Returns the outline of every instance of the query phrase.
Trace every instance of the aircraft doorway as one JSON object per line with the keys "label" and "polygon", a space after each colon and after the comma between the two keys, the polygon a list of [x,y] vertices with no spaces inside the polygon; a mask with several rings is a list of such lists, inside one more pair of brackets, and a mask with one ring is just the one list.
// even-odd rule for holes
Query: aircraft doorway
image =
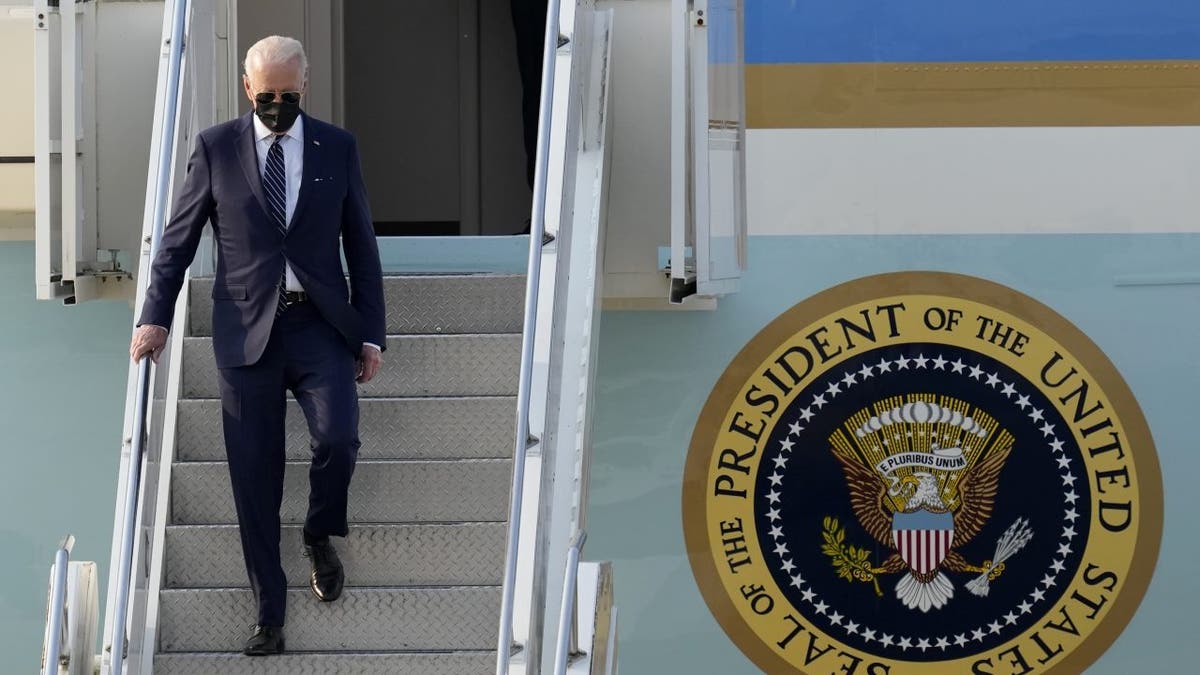
{"label": "aircraft doorway", "polygon": [[237,3],[236,70],[239,75],[246,48],[268,34],[290,35],[303,41],[309,58],[309,84],[304,108],[312,115],[344,127],[356,134],[377,234],[381,236],[444,235],[501,235],[521,232],[529,216],[531,195],[526,180],[521,104],[521,84],[509,3],[486,0],[407,0],[403,2],[346,2],[342,0],[260,0]]}

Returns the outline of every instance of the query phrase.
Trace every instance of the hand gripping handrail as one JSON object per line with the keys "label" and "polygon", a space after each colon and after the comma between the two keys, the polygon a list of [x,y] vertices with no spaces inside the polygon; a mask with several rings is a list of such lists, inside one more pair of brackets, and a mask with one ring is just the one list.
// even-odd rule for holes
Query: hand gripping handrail
{"label": "hand gripping handrail", "polygon": [[[124,521],[122,526],[120,557],[111,628],[111,673],[122,673],[126,639],[125,627],[130,599],[131,573],[137,515],[137,505],[142,475],[142,462],[147,436],[147,414],[150,391],[151,360],[148,355],[139,360],[130,454],[124,492]],[[175,156],[175,140],[178,105],[181,89],[186,20],[191,0],[176,0],[173,4],[166,85],[164,92],[162,124],[158,130],[158,162],[154,175],[153,214],[148,256],[143,259],[142,274],[148,274],[164,229],[169,188]]]}
{"label": "hand gripping handrail", "polygon": [[507,542],[498,643],[496,675],[508,675],[511,654],[515,584],[525,469],[528,449],[534,443],[529,433],[529,415],[534,345],[541,266],[541,254],[547,206],[548,162],[549,158],[556,52],[558,47],[560,0],[549,0],[547,10],[540,95],[540,106],[526,284],[516,419],[516,430]]}
{"label": "hand gripping handrail", "polygon": [[578,530],[569,548],[564,579],[563,595],[561,600],[554,675],[566,675],[570,655],[578,652],[578,620],[575,605],[578,592],[578,580],[581,552],[587,536],[585,530]]}
{"label": "hand gripping handrail", "polygon": [[66,601],[70,555],[75,542],[74,535],[68,535],[63,540],[55,556],[53,583],[51,593],[45,650],[43,657],[43,675],[57,675],[62,657],[62,641],[67,610]]}

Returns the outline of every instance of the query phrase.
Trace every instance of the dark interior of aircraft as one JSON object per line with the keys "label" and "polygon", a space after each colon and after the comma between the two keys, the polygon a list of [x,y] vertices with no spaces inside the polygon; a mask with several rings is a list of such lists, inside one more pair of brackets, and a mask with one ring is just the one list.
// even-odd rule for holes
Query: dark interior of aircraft
{"label": "dark interior of aircraft", "polygon": [[[344,2],[329,0],[305,2],[305,13],[273,11],[278,0],[238,4],[238,55],[260,37],[275,33],[301,38],[308,51],[310,74],[305,106],[309,113],[349,129],[356,135],[377,233],[381,236],[502,235],[518,233],[526,227],[531,196],[527,178],[522,119],[522,89],[511,3],[488,0],[407,0],[403,2]],[[278,25],[281,17],[297,25]]]}

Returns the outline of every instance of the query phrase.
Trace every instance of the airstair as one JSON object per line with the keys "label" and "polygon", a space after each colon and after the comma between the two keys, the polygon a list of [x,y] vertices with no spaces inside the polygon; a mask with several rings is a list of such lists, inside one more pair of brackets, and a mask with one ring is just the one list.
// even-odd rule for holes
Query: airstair
{"label": "airstair", "polygon": [[[338,602],[320,603],[307,588],[308,563],[300,554],[300,530],[307,499],[308,436],[299,407],[289,399],[281,561],[289,581],[286,655],[255,659],[239,654],[255,611],[242,559],[221,430],[221,410],[211,343],[212,244],[206,238],[179,299],[168,346],[156,367],[145,360],[131,367],[114,534],[100,655],[96,659],[85,643],[98,628],[77,580],[88,563],[68,562],[71,544],[65,543],[52,570],[44,673],[389,673],[615,673],[616,616],[608,565],[579,562],[584,536],[590,414],[607,173],[608,88],[611,12],[597,10],[591,0],[550,1],[531,238],[525,273],[486,273],[458,263],[452,274],[412,265],[385,278],[388,348],[382,373],[360,389],[361,447],[350,491],[350,535],[337,543],[347,571],[347,587]],[[146,270],[170,212],[170,190],[181,180],[191,138],[221,113],[212,106],[215,39],[221,39],[218,16],[230,6],[220,0],[166,0],[139,266]],[[97,10],[75,2],[39,3],[38,21],[68,37]],[[49,277],[46,298],[81,291],[89,282]],[[147,276],[139,273],[137,299],[140,304]]]}
{"label": "airstair", "polygon": [[350,584],[340,601],[321,604],[307,588],[308,562],[300,556],[300,531],[307,505],[308,434],[298,405],[289,401],[282,548],[289,584],[287,637],[289,654],[258,663],[237,653],[255,609],[242,560],[220,425],[221,411],[210,340],[210,280],[198,279],[191,284],[190,335],[183,340],[182,367],[158,609],[156,673],[402,673],[489,673],[495,666],[496,629],[500,609],[525,280],[522,276],[465,275],[390,277],[385,280],[388,320],[387,368],[362,390],[360,432],[363,442],[353,480],[349,535],[340,546]]}

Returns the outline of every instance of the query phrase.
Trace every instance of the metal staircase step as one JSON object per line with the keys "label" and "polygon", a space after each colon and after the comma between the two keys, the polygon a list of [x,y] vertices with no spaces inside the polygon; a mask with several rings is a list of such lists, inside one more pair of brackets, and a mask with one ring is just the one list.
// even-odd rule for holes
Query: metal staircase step
{"label": "metal staircase step", "polygon": [[160,654],[155,657],[154,666],[156,675],[211,675],[216,672],[225,675],[490,675],[495,670],[496,656],[495,651],[457,651],[436,653],[347,653],[287,654],[265,658],[248,658],[238,653],[186,653]]}
{"label": "metal staircase step", "polygon": [[[454,335],[388,336],[383,369],[371,382],[360,387],[360,396],[367,397],[446,396],[510,396],[516,394],[520,360],[521,334],[473,334]],[[213,358],[211,338],[203,337],[184,337],[182,397],[187,398],[219,398],[217,371]]]}
{"label": "metal staircase step", "polygon": [[[333,539],[345,566],[347,586],[496,585],[501,583],[507,529],[505,523],[438,523],[434,524],[388,524],[354,525],[345,539]],[[248,586],[237,526],[169,526],[166,531],[165,586],[169,588],[222,588]],[[301,556],[301,525],[283,527],[281,546],[283,564],[290,586],[307,588],[310,568],[307,560]]]}
{"label": "metal staircase step", "polygon": [[[445,521],[502,521],[506,519],[511,475],[511,461],[506,459],[475,459],[450,461],[420,460],[387,461],[371,460],[357,462],[349,493],[349,517],[352,522],[366,523]],[[172,524],[236,524],[236,519],[227,464],[223,462],[176,462],[171,475],[171,494]],[[287,462],[285,470],[284,496],[281,512],[282,522],[290,524],[303,523],[308,501],[308,462]]]}
{"label": "metal staircase step", "polygon": [[[387,332],[391,334],[519,333],[521,329],[525,286],[525,275],[473,274],[431,275],[389,276],[384,278],[384,288]],[[209,277],[193,279],[190,288],[190,336],[211,336],[212,289],[213,279]]]}
{"label": "metal staircase step", "polygon": [[504,556],[525,282],[523,275],[395,275],[384,279],[388,337],[384,368],[373,382],[360,387],[360,451],[350,490],[350,534],[335,541],[347,571],[347,586],[338,602],[321,603],[307,589],[309,562],[301,556],[300,527],[308,507],[309,437],[302,412],[289,396],[281,544],[283,565],[289,582],[285,656],[250,660],[239,653],[256,614],[241,552],[222,433],[221,408],[211,338],[212,278],[192,280],[188,338],[184,338],[181,397],[177,411],[175,456],[170,481],[170,514],[164,546],[163,590],[159,592],[156,672],[167,675],[201,673],[277,675],[316,673],[468,675],[493,671]]}
{"label": "metal staircase step", "polygon": [[[363,398],[360,402],[360,459],[417,459],[510,457],[513,446],[515,397],[381,398]],[[225,461],[220,399],[186,399],[178,404],[176,458],[186,461]],[[310,458],[309,436],[302,411],[294,400],[288,400],[287,457],[293,461]]]}
{"label": "metal staircase step", "polygon": [[[287,599],[286,648],[289,652],[320,651],[478,650],[495,649],[501,597],[500,587],[443,587],[439,588],[347,588],[336,602],[324,603],[316,599],[308,589],[289,590]],[[159,652],[235,651],[241,648],[255,615],[255,604],[250,589],[179,589],[160,592]]]}

